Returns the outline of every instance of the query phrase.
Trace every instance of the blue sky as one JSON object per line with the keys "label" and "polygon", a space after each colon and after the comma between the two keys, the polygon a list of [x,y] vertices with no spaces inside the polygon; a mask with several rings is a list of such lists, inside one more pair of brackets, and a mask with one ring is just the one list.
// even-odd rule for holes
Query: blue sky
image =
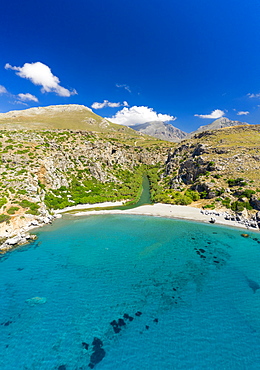
{"label": "blue sky", "polygon": [[215,117],[224,115],[228,118],[253,123],[260,123],[260,0],[210,0],[163,0],[129,0],[121,1],[72,0],[14,1],[1,4],[0,22],[2,31],[0,41],[1,48],[0,61],[0,112],[58,104],[84,104],[101,116],[110,117],[116,122],[125,124],[154,119],[166,120],[175,117],[174,126],[188,132],[213,121]]}

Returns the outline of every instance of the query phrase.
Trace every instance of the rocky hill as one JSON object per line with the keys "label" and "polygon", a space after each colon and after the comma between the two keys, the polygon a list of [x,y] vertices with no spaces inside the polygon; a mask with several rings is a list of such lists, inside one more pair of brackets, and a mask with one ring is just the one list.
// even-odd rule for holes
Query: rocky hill
{"label": "rocky hill", "polygon": [[245,126],[236,126],[218,130],[207,131],[196,135],[191,139],[185,140],[171,151],[169,151],[167,160],[159,182],[160,186],[155,189],[155,200],[161,202],[175,204],[188,204],[192,203],[194,206],[212,209],[229,209],[246,217],[251,214],[252,218],[260,208],[260,125],[247,125]]}
{"label": "rocky hill", "polygon": [[164,140],[172,142],[179,142],[187,136],[187,134],[179,129],[168,123],[167,123],[160,121],[151,121],[153,122],[142,123],[144,124],[139,124],[131,126],[131,128],[139,132]]}
{"label": "rocky hill", "polygon": [[223,128],[236,126],[243,125],[248,125],[248,123],[237,121],[232,121],[225,117],[221,117],[210,124],[201,126],[196,130],[192,132],[187,135],[187,138],[189,138],[197,134],[205,131],[216,130]]}

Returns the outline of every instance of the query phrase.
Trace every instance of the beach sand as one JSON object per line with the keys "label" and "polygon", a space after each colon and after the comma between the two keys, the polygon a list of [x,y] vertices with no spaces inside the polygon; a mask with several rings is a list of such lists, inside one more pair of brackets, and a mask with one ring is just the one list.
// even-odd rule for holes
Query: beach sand
{"label": "beach sand", "polygon": [[[220,212],[216,211],[208,211],[202,210],[198,208],[187,206],[173,205],[157,203],[153,205],[145,205],[131,209],[127,210],[101,210],[78,212],[73,214],[73,216],[80,216],[104,214],[124,214],[145,215],[161,217],[166,217],[182,219],[190,220],[209,223],[212,217],[215,219],[215,224],[219,224],[246,229],[247,227],[242,223],[236,221],[226,220],[224,211]],[[258,229],[250,228],[251,230],[258,231]],[[95,206],[91,205],[91,209]],[[85,209],[88,207],[84,207]]]}

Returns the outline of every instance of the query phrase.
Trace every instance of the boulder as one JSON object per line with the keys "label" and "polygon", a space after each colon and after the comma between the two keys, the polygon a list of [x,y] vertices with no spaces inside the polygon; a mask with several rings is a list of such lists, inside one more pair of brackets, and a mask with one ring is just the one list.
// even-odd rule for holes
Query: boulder
{"label": "boulder", "polygon": [[22,239],[21,236],[15,236],[15,237],[7,239],[5,242],[5,244],[11,245],[15,245],[19,243],[19,241],[20,243]]}
{"label": "boulder", "polygon": [[257,197],[256,195],[252,194],[250,200],[250,204],[254,209],[259,210],[260,210],[260,201]]}

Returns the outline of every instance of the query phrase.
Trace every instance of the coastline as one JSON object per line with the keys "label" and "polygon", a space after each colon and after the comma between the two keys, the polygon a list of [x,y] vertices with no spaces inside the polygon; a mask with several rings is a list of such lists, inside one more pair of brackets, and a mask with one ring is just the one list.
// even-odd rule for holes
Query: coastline
{"label": "coastline", "polygon": [[253,231],[259,231],[258,227],[252,227],[248,226],[242,221],[233,221],[224,217],[228,217],[229,213],[225,211],[206,211],[199,208],[191,207],[192,206],[173,205],[158,203],[151,205],[145,205],[131,209],[127,210],[98,210],[79,212],[73,214],[73,216],[87,216],[91,215],[112,214],[123,214],[142,215],[159,217],[163,217],[188,220],[193,221],[206,223],[210,223],[210,219],[214,218],[215,222],[212,224],[230,226],[243,229],[247,229]]}
{"label": "coastline", "polygon": [[[7,234],[4,241],[0,247],[0,254],[5,253],[21,245],[27,244],[27,243],[36,238],[36,236],[30,233],[31,231],[52,223],[55,219],[60,218],[64,215],[77,216],[105,215],[110,214],[137,215],[141,215],[157,217],[162,217],[187,220],[205,223],[210,223],[217,225],[221,225],[238,228],[244,230],[248,230],[256,232],[260,231],[255,221],[242,218],[239,220],[231,220],[232,216],[225,210],[218,211],[214,210],[203,210],[199,208],[188,206],[164,204],[160,203],[143,205],[138,207],[125,210],[117,209],[106,209],[88,211],[87,209],[113,207],[124,205],[124,202],[103,202],[105,203],[87,204],[83,204],[69,207],[59,210],[55,210],[53,216],[49,215],[44,217],[37,217],[21,224],[17,224],[13,230]],[[68,213],[71,211],[78,211],[80,212]],[[214,218],[214,222],[210,221]]]}

